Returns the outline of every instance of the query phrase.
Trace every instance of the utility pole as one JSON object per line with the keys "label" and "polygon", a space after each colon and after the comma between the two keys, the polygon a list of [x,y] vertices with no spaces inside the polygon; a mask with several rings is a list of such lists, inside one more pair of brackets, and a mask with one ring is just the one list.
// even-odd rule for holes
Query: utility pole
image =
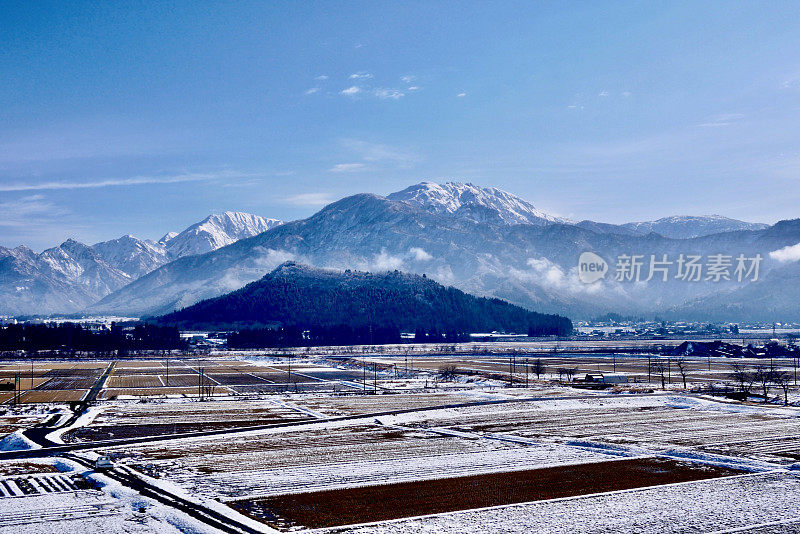
{"label": "utility pole", "polygon": [[529,369],[528,358],[526,358],[525,361],[525,387],[528,388],[529,386]]}
{"label": "utility pole", "polygon": [[616,373],[616,359],[615,352],[612,356],[613,360],[613,372]]}
{"label": "utility pole", "polygon": [[509,383],[510,381],[509,387],[513,387],[513,367],[512,358],[509,358]]}
{"label": "utility pole", "polygon": [[166,359],[166,384],[165,384],[168,388],[169,384],[169,359]]}
{"label": "utility pole", "polygon": [[377,393],[377,364],[375,361],[373,364],[373,377],[374,389],[374,393]]}
{"label": "utility pole", "polygon": [[362,362],[363,374],[362,380],[363,384],[363,389],[366,394],[367,389],[366,388],[366,379],[367,367],[367,363],[368,362],[364,361]]}

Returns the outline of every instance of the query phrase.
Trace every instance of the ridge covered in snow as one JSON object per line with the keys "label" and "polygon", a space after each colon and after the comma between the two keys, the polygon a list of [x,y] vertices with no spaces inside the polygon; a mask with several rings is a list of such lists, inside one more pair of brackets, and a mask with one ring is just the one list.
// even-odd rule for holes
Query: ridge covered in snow
{"label": "ridge covered in snow", "polygon": [[228,211],[221,214],[213,214],[163,242],[167,252],[172,259],[192,255],[200,254],[215,250],[239,240],[257,235],[281,224],[281,221],[246,213]]}
{"label": "ridge covered in snow", "polygon": [[470,183],[450,182],[439,184],[425,181],[389,195],[388,200],[407,202],[441,215],[450,215],[479,222],[499,222],[510,225],[521,224],[545,225],[555,223],[570,223],[569,220],[554,216],[536,208],[533,204],[505,191],[491,187],[484,188]]}
{"label": "ridge covered in snow", "polygon": [[16,315],[29,314],[74,313],[146,274],[178,258],[212,251],[241,239],[259,234],[280,224],[277,220],[240,212],[226,212],[210,216],[179,233],[169,232],[160,241],[144,240],[129,235],[90,246],[71,239],[38,254],[23,245],[10,250],[0,246],[0,314]]}

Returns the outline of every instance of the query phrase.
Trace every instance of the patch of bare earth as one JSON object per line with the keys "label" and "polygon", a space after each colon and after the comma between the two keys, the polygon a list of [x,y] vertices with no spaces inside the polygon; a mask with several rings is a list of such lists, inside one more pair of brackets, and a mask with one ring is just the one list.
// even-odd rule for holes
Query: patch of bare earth
{"label": "patch of bare earth", "polygon": [[283,530],[295,527],[320,528],[388,520],[415,516],[614,491],[735,475],[741,472],[716,466],[700,465],[660,458],[644,458],[575,465],[451,478],[312,492],[230,502],[232,507],[249,516]]}

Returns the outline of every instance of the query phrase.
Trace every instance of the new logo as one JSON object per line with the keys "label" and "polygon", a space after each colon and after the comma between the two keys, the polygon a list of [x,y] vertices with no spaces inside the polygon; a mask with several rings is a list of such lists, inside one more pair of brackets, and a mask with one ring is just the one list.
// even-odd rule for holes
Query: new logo
{"label": "new logo", "polygon": [[608,265],[604,259],[598,255],[592,252],[583,252],[580,256],[578,262],[578,276],[580,281],[587,284],[593,283],[605,277],[608,271]]}

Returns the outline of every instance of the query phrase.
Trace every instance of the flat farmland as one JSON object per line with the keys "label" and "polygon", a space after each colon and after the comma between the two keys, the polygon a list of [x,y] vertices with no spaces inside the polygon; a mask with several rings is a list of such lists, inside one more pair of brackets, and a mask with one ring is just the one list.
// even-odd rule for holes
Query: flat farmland
{"label": "flat farmland", "polygon": [[228,504],[250,516],[285,530],[295,529],[299,527],[316,528],[392,520],[400,518],[576,496],[737,475],[741,472],[713,466],[701,466],[659,458],[636,459],[553,467],[548,468],[440,479],[421,482],[417,481],[286,495],[232,502]]}
{"label": "flat farmland", "polygon": [[199,374],[173,374],[171,371],[168,376],[164,374],[160,375],[161,379],[165,386],[176,387],[189,387],[194,386],[196,391],[199,379]]}
{"label": "flat farmland", "polygon": [[72,389],[70,390],[43,390],[37,390],[27,391],[22,394],[20,402],[23,403],[60,403],[80,401],[86,394],[87,390]]}
{"label": "flat farmland", "polygon": [[158,388],[165,387],[158,375],[145,375],[123,376],[119,376],[115,374],[110,377],[106,383],[106,387],[111,388]]}
{"label": "flat farmland", "polygon": [[[109,400],[124,396],[143,397],[143,398],[152,397],[156,398],[171,395],[180,395],[184,396],[197,397],[198,393],[197,385],[193,387],[163,387],[141,388],[104,388],[98,396],[99,400]],[[204,393],[207,395],[228,395],[232,392],[226,388],[217,386],[210,392]]]}
{"label": "flat farmland", "polygon": [[63,437],[67,441],[91,441],[115,438],[135,437],[244,427],[310,419],[308,415],[285,405],[266,402],[206,401],[204,402],[157,402],[137,403],[119,402],[102,408],[88,425],[67,432]]}
{"label": "flat farmland", "polygon": [[308,427],[280,428],[233,436],[214,436],[141,446],[116,448],[112,452],[134,466],[151,466],[163,476],[189,490],[210,496],[227,497],[295,492],[303,490],[408,480],[437,478],[446,474],[518,469],[524,466],[593,461],[609,458],[602,453],[558,446],[530,447],[500,441],[463,439],[414,429],[394,428],[356,422],[349,424],[318,423]]}
{"label": "flat farmland", "polygon": [[330,416],[385,412],[395,410],[437,407],[452,404],[471,402],[475,400],[458,394],[442,393],[394,394],[369,395],[354,397],[326,397],[302,399],[297,401],[301,405]]}

